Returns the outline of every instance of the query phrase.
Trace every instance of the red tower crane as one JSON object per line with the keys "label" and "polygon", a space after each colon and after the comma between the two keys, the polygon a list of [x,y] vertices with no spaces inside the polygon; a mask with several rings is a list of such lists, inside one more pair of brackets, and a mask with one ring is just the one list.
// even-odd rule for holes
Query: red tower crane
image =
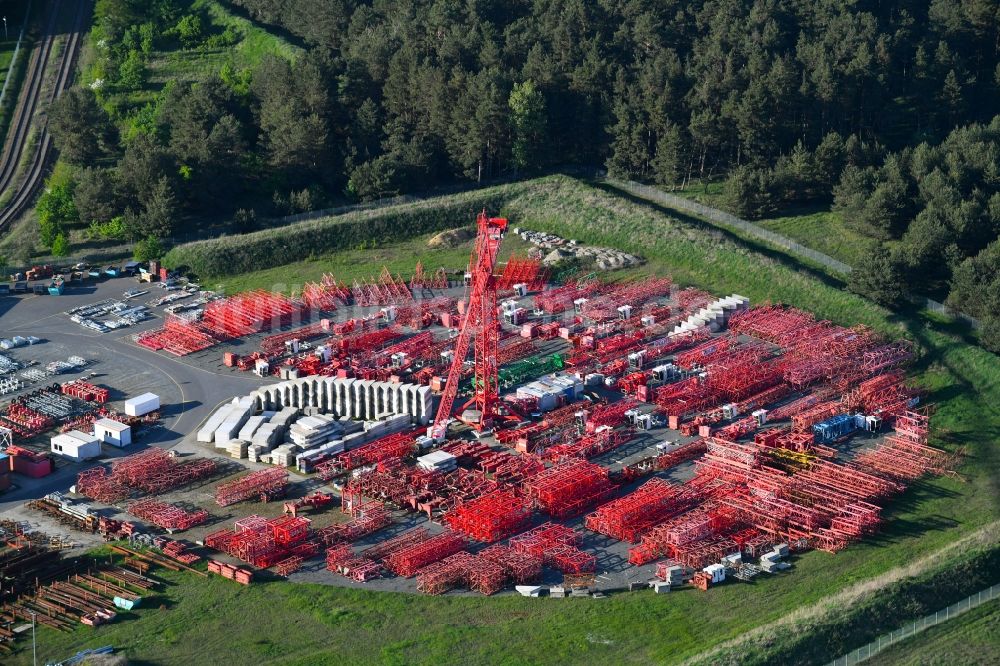
{"label": "red tower crane", "polygon": [[430,433],[436,439],[443,438],[450,420],[466,356],[474,337],[475,376],[473,397],[462,407],[462,411],[474,405],[478,419],[466,421],[478,430],[488,429],[492,424],[499,398],[497,352],[500,331],[497,310],[496,280],[494,273],[500,246],[508,225],[507,219],[487,217],[485,210],[477,217],[478,235],[470,262],[471,284],[469,306],[457,339],[453,358],[435,420]]}

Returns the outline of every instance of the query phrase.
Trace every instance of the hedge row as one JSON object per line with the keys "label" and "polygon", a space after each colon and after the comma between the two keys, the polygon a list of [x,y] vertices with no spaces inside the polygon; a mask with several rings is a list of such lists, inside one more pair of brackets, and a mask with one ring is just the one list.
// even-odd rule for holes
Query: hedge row
{"label": "hedge row", "polygon": [[280,266],[331,252],[359,247],[363,244],[383,244],[428,233],[467,225],[474,221],[475,215],[484,208],[494,214],[513,196],[525,188],[525,184],[510,184],[425,201],[371,210],[357,211],[338,216],[307,221],[237,236],[229,236],[177,245],[164,256],[164,265],[172,269],[182,267],[203,279],[233,275]]}

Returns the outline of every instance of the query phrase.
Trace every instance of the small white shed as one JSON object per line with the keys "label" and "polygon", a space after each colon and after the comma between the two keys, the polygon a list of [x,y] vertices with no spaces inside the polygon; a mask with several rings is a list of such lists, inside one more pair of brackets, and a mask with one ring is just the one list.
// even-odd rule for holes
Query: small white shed
{"label": "small white shed", "polygon": [[132,443],[130,426],[115,420],[107,418],[102,418],[94,422],[94,436],[101,442],[118,447],[125,447]]}
{"label": "small white shed", "polygon": [[101,453],[100,443],[96,437],[90,434],[75,430],[72,430],[52,437],[50,441],[50,448],[53,453],[77,461],[83,461],[98,457]]}
{"label": "small white shed", "polygon": [[130,399],[124,402],[125,413],[129,416],[143,416],[160,408],[160,400],[158,395],[148,392]]}

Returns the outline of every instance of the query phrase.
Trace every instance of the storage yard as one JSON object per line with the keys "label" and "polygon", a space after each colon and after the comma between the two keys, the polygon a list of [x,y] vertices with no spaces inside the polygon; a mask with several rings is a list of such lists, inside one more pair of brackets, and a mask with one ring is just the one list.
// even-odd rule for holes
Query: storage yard
{"label": "storage yard", "polygon": [[[365,283],[341,284],[333,275],[291,297],[261,291],[207,300],[199,313],[166,316],[117,340],[174,368],[218,369],[218,377],[250,380],[243,392],[217,393],[200,424],[166,439],[180,458],[154,447],[130,454],[125,446],[107,463],[76,472],[73,491],[100,520],[83,527],[111,538],[166,529],[221,560],[301,580],[438,594],[453,589],[492,595],[515,586],[525,595],[604,592],[650,585],[662,592],[679,585],[709,587],[788,569],[796,554],[811,548],[835,552],[879,530],[882,508],[914,479],[950,471],[956,461],[928,445],[928,416],[904,378],[909,345],[881,338],[863,327],[846,328],[819,321],[803,310],[675,287],[668,277],[615,284],[589,280],[550,285],[540,261],[524,257],[494,265],[507,221],[481,217],[476,252],[463,286],[418,266],[409,280],[384,272]],[[85,408],[109,400],[109,389],[77,379],[54,391],[19,394],[4,417],[17,435],[29,440],[59,420],[77,427],[115,413]],[[142,394],[133,402],[148,411],[161,408],[159,395]],[[65,512],[75,502],[61,495],[51,501]],[[23,349],[42,349],[53,343],[39,341]],[[163,396],[164,410],[178,398]]]}
{"label": "storage yard", "polygon": [[[907,343],[883,338],[863,326],[847,328],[820,321],[804,310],[677,287],[668,277],[608,284],[592,278],[551,284],[541,261],[530,257],[495,265],[507,220],[480,217],[480,238],[463,284],[418,265],[409,280],[387,272],[349,286],[330,276],[292,296],[263,292],[209,297],[186,314],[164,312],[126,332],[59,332],[6,352],[19,365],[24,352],[61,354],[69,336],[96,338],[109,354],[134,361],[144,377],[101,355],[73,369],[91,371],[50,388],[16,392],[4,418],[16,446],[30,447],[59,420],[66,446],[95,446],[106,460],[96,465],[62,461],[42,485],[18,484],[38,500],[9,512],[81,547],[123,539],[167,562],[198,566],[247,584],[259,577],[422,594],[589,596],[651,587],[655,592],[742,584],[789,569],[806,549],[836,552],[879,532],[884,508],[911,483],[925,476],[951,473],[958,460],[928,445],[928,411],[904,374],[913,354]],[[143,414],[170,415],[139,439],[140,448],[121,443],[124,423],[141,429]],[[197,402],[199,420],[185,419],[191,398],[168,390],[194,383],[212,399]],[[120,412],[104,407],[113,397],[122,400]],[[48,319],[74,324],[54,311]],[[46,308],[58,299],[36,296]]]}

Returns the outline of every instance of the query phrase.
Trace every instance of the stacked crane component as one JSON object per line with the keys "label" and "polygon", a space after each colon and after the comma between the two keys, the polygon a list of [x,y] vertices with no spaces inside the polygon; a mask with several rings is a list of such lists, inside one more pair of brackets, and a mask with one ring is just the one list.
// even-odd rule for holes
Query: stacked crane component
{"label": "stacked crane component", "polygon": [[480,557],[487,559],[501,566],[508,578],[516,584],[525,584],[537,581],[541,575],[543,566],[541,558],[525,553],[520,553],[514,550],[511,546],[503,544],[493,544],[478,553]]}
{"label": "stacked crane component", "polygon": [[879,475],[891,480],[903,483],[915,480],[932,473],[939,474],[946,472],[951,459],[944,451],[928,446],[928,418],[926,414],[909,411],[897,417],[895,424],[895,432],[874,449],[858,454],[852,462],[852,467]]}
{"label": "stacked crane component", "polygon": [[322,336],[324,332],[322,322],[316,322],[297,329],[268,336],[264,338],[261,342],[260,348],[262,353],[268,356],[272,356],[284,352],[287,342],[294,340],[303,341]]}
{"label": "stacked crane component", "polygon": [[636,565],[642,565],[662,557],[670,557],[691,566],[700,568],[707,552],[712,553],[721,546],[724,550],[716,557],[709,557],[706,564],[733,550],[722,541],[721,533],[734,525],[735,511],[716,502],[705,502],[689,511],[679,514],[652,528],[641,538],[641,542],[629,550],[629,562]]}
{"label": "stacked crane component", "polygon": [[364,444],[357,448],[337,455],[333,458],[317,465],[316,470],[322,479],[328,481],[345,472],[364,466],[389,460],[398,460],[414,452],[414,434],[401,432],[389,435]]}
{"label": "stacked crane component", "polygon": [[385,266],[377,280],[364,283],[355,280],[351,292],[356,305],[364,307],[394,305],[411,301],[413,296],[408,287],[401,277],[392,275]]}
{"label": "stacked crane component", "polygon": [[[296,557],[304,559],[318,554],[318,547],[315,542],[310,540],[309,520],[302,518],[295,518],[288,516],[266,519],[259,516],[251,516],[235,523],[233,530],[225,529],[207,535],[204,540],[205,546],[225,553],[259,568],[267,568]],[[293,569],[293,562],[287,562],[284,567],[288,572]]]}
{"label": "stacked crane component", "polygon": [[634,492],[606,504],[587,516],[585,526],[589,529],[622,541],[637,543],[642,534],[659,523],[693,506],[698,498],[687,489],[658,478],[654,478],[644,484]]}
{"label": "stacked crane component", "polygon": [[356,354],[375,351],[391,341],[404,336],[396,327],[392,326],[382,329],[362,332],[341,338],[337,343],[338,347],[342,352]]}
{"label": "stacked crane component", "polygon": [[704,367],[715,360],[723,357],[738,344],[732,336],[724,336],[712,339],[677,355],[675,364],[685,370],[691,370],[697,367]]}
{"label": "stacked crane component", "polygon": [[837,414],[842,412],[842,407],[838,401],[828,401],[819,403],[813,405],[796,414],[791,417],[793,430],[797,432],[806,432],[814,425]]}
{"label": "stacked crane component", "polygon": [[185,530],[204,523],[208,518],[208,512],[201,509],[190,511],[180,507],[151,499],[144,499],[129,503],[127,510],[130,514],[164,529],[172,531],[177,530]]}
{"label": "stacked crane component", "polygon": [[575,574],[593,572],[596,568],[596,557],[590,553],[583,551],[578,547],[582,539],[582,534],[564,525],[547,522],[533,529],[511,538],[509,544],[513,551],[536,558],[546,565],[552,566],[566,574]]}
{"label": "stacked crane component", "polygon": [[634,436],[634,429],[630,428],[615,431],[606,425],[592,433],[587,433],[575,439],[571,442],[548,447],[545,451],[544,456],[547,460],[556,461],[573,458],[580,458],[589,459],[615,449],[630,441]]}
{"label": "stacked crane component", "polygon": [[[382,366],[388,366],[399,367],[404,364],[402,360],[410,360],[421,356],[433,343],[433,334],[426,330],[382,349],[372,357],[370,364],[377,367]],[[397,362],[397,358],[402,361]]]}
{"label": "stacked crane component", "polygon": [[423,541],[396,550],[384,558],[383,563],[386,568],[403,577],[410,577],[416,574],[418,570],[447,557],[464,549],[466,545],[465,539],[452,531],[445,531],[430,537]]}
{"label": "stacked crane component", "polygon": [[464,586],[488,596],[502,589],[506,582],[507,576],[505,569],[499,564],[489,559],[465,552],[458,552],[438,562],[431,564],[417,572],[418,591],[429,594],[440,594],[455,587]]}
{"label": "stacked crane component", "polygon": [[247,475],[229,482],[221,484],[217,487],[215,498],[217,504],[224,507],[255,497],[273,498],[280,495],[285,490],[288,480],[288,471],[280,468],[270,468],[253,472]]}
{"label": "stacked crane component", "polygon": [[728,328],[734,333],[747,335],[778,344],[783,337],[796,332],[815,323],[814,315],[801,310],[780,306],[765,305],[752,308],[731,317]]}
{"label": "stacked crane component", "polygon": [[326,551],[326,568],[358,582],[364,582],[381,576],[382,568],[380,564],[371,559],[355,555],[348,543],[332,547]]}
{"label": "stacked crane component", "polygon": [[30,438],[53,427],[55,423],[54,418],[38,412],[15,401],[8,406],[8,411],[0,420],[0,425],[26,438]]}
{"label": "stacked crane component", "polygon": [[350,290],[343,284],[337,281],[335,277],[328,273],[323,275],[319,283],[308,282],[303,286],[302,295],[302,300],[305,306],[310,309],[330,312],[336,310],[339,304],[347,304],[350,300]]}
{"label": "stacked crane component", "polygon": [[636,407],[639,403],[633,399],[627,398],[613,403],[609,403],[597,405],[586,414],[586,430],[590,433],[603,426],[618,427],[626,422],[626,418],[625,414]]}
{"label": "stacked crane component", "polygon": [[540,260],[536,259],[511,257],[505,266],[503,271],[497,282],[497,288],[501,290],[511,290],[515,284],[524,284],[528,291],[539,291],[544,288],[549,274],[543,267]]}
{"label": "stacked crane component", "polygon": [[418,261],[416,265],[415,270],[410,282],[410,287],[411,291],[424,290],[422,289],[442,290],[447,289],[450,285],[445,268],[439,267],[433,275],[425,272],[422,263]]}
{"label": "stacked crane component", "polygon": [[391,513],[379,502],[369,502],[363,504],[350,521],[333,525],[317,530],[317,535],[324,544],[329,545],[354,542],[390,525],[392,520]]}
{"label": "stacked crane component", "polygon": [[664,452],[657,456],[655,460],[655,467],[659,470],[666,470],[685,462],[696,459],[707,452],[707,445],[704,439],[699,439]]}
{"label": "stacked crane component", "polygon": [[589,299],[583,306],[581,314],[593,321],[602,321],[619,318],[620,314],[619,308],[624,307],[637,310],[643,304],[654,299],[671,295],[672,282],[671,278],[654,278],[640,281],[622,284],[609,289],[604,293]]}
{"label": "stacked crane component", "polygon": [[445,515],[445,521],[452,529],[480,542],[492,543],[507,537],[523,529],[531,517],[531,509],[528,503],[509,490],[496,490],[470,501],[459,504]]}
{"label": "stacked crane component", "polygon": [[116,503],[136,493],[159,494],[217,473],[217,466],[214,460],[202,458],[179,462],[161,449],[154,448],[112,461],[110,473],[105,467],[96,467],[79,472],[76,487],[78,493],[107,504]]}
{"label": "stacked crane component", "polygon": [[237,338],[288,324],[293,316],[300,313],[300,306],[283,295],[260,290],[256,290],[209,302],[205,308],[201,323],[213,335],[224,338]]}
{"label": "stacked crane component", "polygon": [[608,471],[598,465],[582,460],[568,460],[552,467],[527,480],[525,486],[527,494],[536,501],[540,508],[554,518],[561,519],[579,515],[595,504],[605,500],[614,492],[615,488],[608,478]]}
{"label": "stacked crane component", "polygon": [[96,386],[82,380],[75,380],[61,384],[60,389],[61,393],[81,400],[103,404],[107,402],[109,398],[109,390],[105,388]]}
{"label": "stacked crane component", "polygon": [[497,366],[515,362],[531,355],[537,350],[531,340],[518,337],[513,337],[501,344],[497,350]]}
{"label": "stacked crane component", "polygon": [[847,411],[859,411],[866,414],[877,414],[887,417],[893,417],[906,411],[913,398],[913,393],[904,383],[905,375],[902,370],[898,370],[873,377],[858,384],[850,391],[844,394],[841,401]]}
{"label": "stacked crane component", "polygon": [[571,282],[564,285],[535,295],[534,299],[535,307],[548,314],[557,314],[574,309],[574,301],[588,297],[599,289],[600,285],[593,281],[579,283]]}
{"label": "stacked crane component", "polygon": [[155,351],[163,350],[176,356],[183,356],[209,348],[218,343],[217,339],[199,323],[185,319],[175,315],[167,315],[162,328],[139,333],[134,339],[137,344]]}
{"label": "stacked crane component", "polygon": [[473,423],[474,427],[481,430],[491,427],[499,398],[498,365],[497,358],[500,332],[497,308],[496,278],[493,274],[502,240],[508,225],[505,218],[488,218],[484,210],[477,218],[478,231],[476,245],[470,268],[472,279],[469,307],[455,346],[453,358],[432,431],[436,438],[443,438],[450,420],[469,347],[475,338],[475,376],[473,397],[465,406],[474,405],[478,420]]}

